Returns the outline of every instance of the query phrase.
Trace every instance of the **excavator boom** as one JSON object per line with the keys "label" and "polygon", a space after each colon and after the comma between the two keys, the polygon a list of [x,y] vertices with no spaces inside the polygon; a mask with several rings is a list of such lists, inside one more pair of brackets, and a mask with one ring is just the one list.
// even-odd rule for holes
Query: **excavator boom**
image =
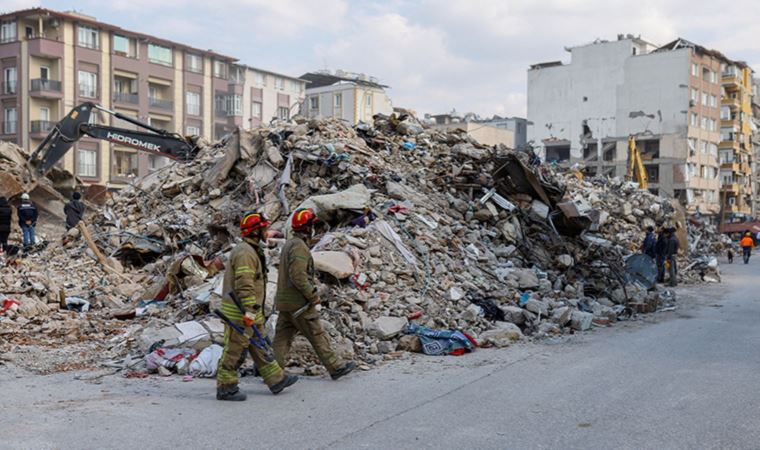
{"label": "excavator boom", "polygon": [[635,178],[641,189],[648,189],[648,178],[641,154],[637,146],[635,138],[631,136],[628,141],[628,168],[626,176],[626,179],[631,181]]}
{"label": "excavator boom", "polygon": [[[84,136],[105,140],[174,159],[181,160],[190,160],[197,154],[197,147],[185,137],[145,124],[135,119],[107,109],[92,103],[84,103],[71,110],[53,129],[31,155],[30,162],[36,169],[38,175],[43,176],[59,161],[60,161],[75,143]],[[139,131],[91,123],[90,118],[94,110],[101,111],[145,129],[147,131]]]}

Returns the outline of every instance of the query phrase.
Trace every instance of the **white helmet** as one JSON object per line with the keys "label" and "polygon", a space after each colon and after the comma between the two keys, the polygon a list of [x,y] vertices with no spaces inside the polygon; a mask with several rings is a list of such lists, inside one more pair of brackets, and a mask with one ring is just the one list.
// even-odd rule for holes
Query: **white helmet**
{"label": "white helmet", "polygon": [[29,200],[30,198],[29,194],[28,193],[24,193],[21,195],[21,199],[24,200]]}

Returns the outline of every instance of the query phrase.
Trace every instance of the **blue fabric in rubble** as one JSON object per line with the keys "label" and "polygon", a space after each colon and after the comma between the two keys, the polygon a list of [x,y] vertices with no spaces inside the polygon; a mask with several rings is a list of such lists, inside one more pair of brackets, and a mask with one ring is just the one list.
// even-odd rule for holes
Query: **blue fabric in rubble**
{"label": "blue fabric in rubble", "polygon": [[464,349],[467,351],[471,351],[475,348],[468,338],[461,331],[445,330],[437,330],[422,326],[413,323],[408,325],[404,331],[408,334],[413,334],[419,337],[422,345],[423,353],[429,355],[446,355],[458,349]]}

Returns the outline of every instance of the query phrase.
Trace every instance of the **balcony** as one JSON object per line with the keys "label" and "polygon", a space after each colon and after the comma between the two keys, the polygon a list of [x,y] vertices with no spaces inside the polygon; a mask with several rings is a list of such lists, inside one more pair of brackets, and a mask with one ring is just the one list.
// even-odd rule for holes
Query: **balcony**
{"label": "balcony", "polygon": [[738,97],[723,96],[721,100],[721,104],[727,106],[734,108],[740,108],[741,104]]}
{"label": "balcony", "polygon": [[722,183],[721,188],[722,191],[732,192],[736,192],[736,193],[740,192],[741,186],[738,182],[735,182],[731,183]]}
{"label": "balcony", "polygon": [[741,87],[741,80],[737,72],[729,72],[727,73],[723,73],[721,78],[722,86],[728,89],[737,89]]}
{"label": "balcony", "polygon": [[18,83],[14,80],[0,83],[0,95],[13,95],[17,94]]}
{"label": "balcony", "polygon": [[49,134],[51,130],[52,131],[56,124],[55,122],[44,120],[32,120],[31,125],[30,134],[32,138],[43,138]]}
{"label": "balcony", "polygon": [[114,95],[114,101],[118,103],[122,103],[131,104],[135,105],[139,103],[139,93],[115,92]]}
{"label": "balcony", "polygon": [[37,37],[32,39],[28,40],[28,44],[29,54],[33,56],[40,56],[48,58],[63,58],[64,54],[64,45],[62,41],[59,41]]}
{"label": "balcony", "polygon": [[61,82],[57,80],[43,79],[31,79],[30,95],[33,97],[52,98],[58,99],[62,98],[61,87]]}
{"label": "balcony", "polygon": [[173,109],[173,101],[154,97],[149,97],[149,107],[172,111]]}
{"label": "balcony", "polygon": [[740,164],[736,161],[728,161],[730,162],[725,162],[721,163],[721,169],[726,170],[730,170],[733,172],[738,172],[740,169]]}

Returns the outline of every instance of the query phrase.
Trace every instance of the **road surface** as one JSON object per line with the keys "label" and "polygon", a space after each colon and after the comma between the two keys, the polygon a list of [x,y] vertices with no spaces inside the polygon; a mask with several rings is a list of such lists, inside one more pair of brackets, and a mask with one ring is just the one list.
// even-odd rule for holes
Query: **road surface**
{"label": "road surface", "polygon": [[503,350],[484,350],[462,357],[426,357],[419,355],[335,382],[322,378],[307,378],[279,396],[271,396],[258,379],[244,378],[243,388],[250,394],[245,403],[224,403],[215,401],[213,380],[181,381],[178,377],[128,380],[112,375],[96,382],[75,380],[73,374],[21,377],[0,370],[0,448],[61,448],[84,449],[129,448],[395,448],[635,449],[760,448],[760,325],[760,258],[748,264],[723,265],[724,284],[679,289],[679,308],[674,312],[655,314],[640,322],[630,322],[552,342],[517,345]]}

